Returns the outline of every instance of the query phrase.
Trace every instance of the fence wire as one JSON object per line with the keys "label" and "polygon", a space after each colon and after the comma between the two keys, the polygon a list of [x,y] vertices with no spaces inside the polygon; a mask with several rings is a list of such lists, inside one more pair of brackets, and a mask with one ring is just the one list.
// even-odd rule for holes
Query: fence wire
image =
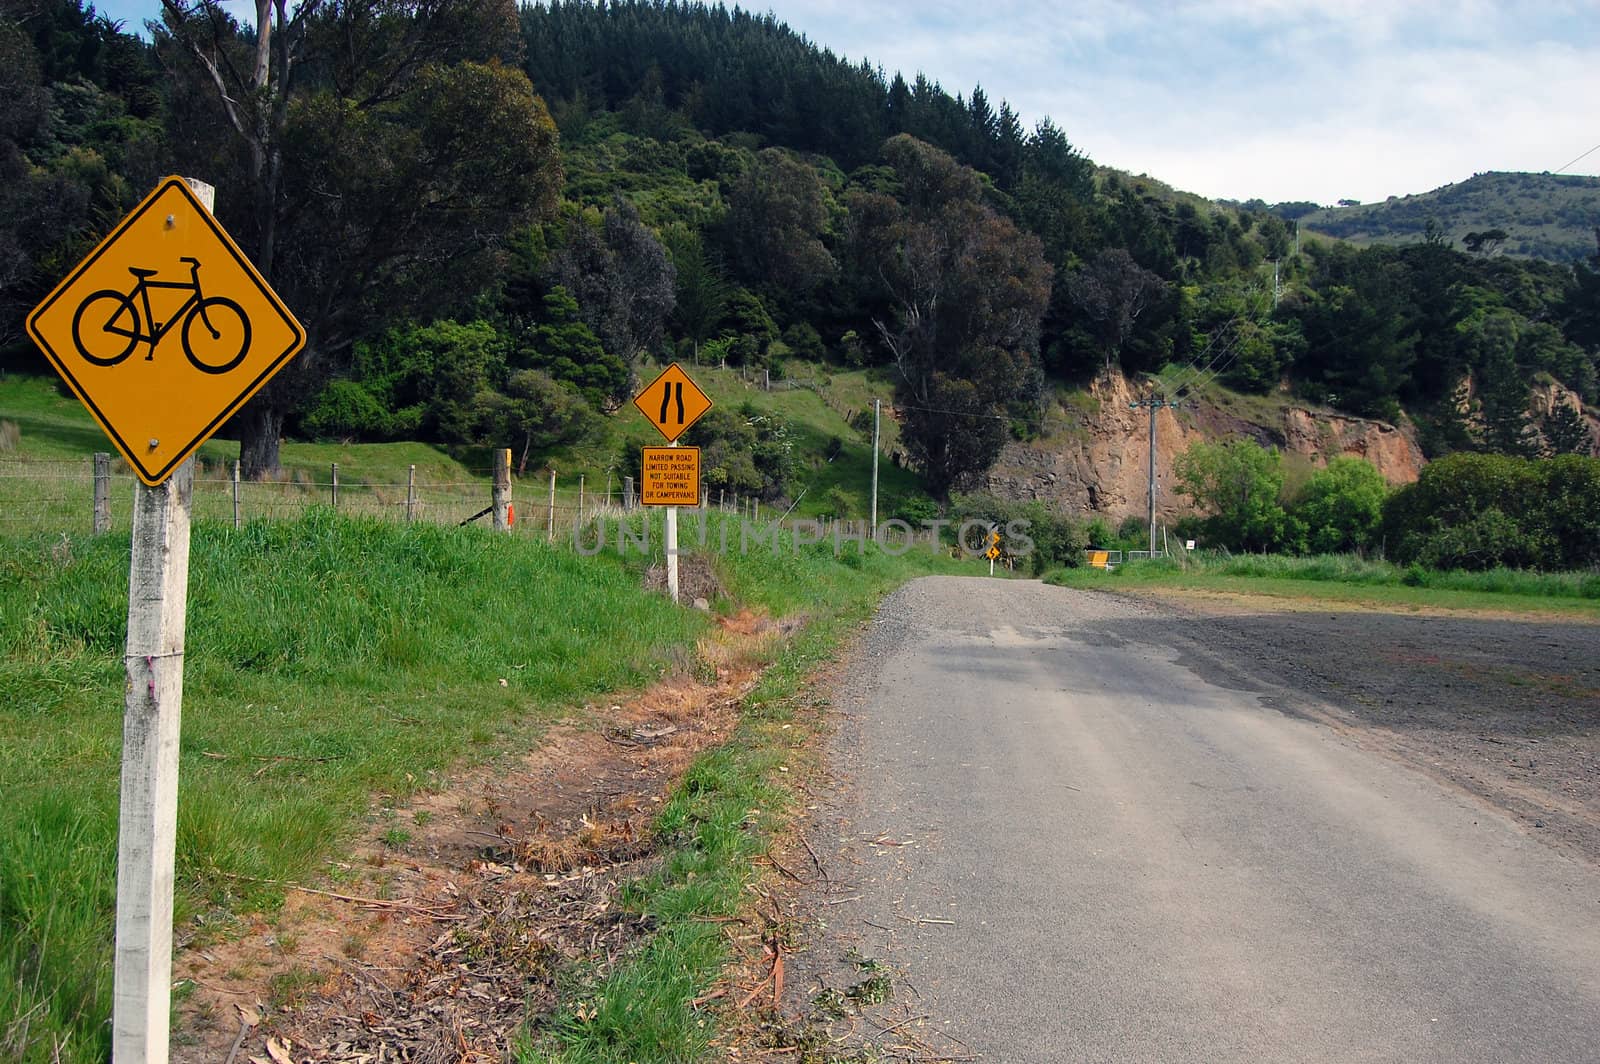
{"label": "fence wire", "polygon": [[[276,480],[234,482],[230,465],[197,466],[192,510],[195,522],[232,524],[263,520],[293,520],[318,507],[331,507],[339,513],[399,522],[413,521],[440,524],[491,523],[491,479],[436,481],[423,479],[390,482],[340,478],[336,485],[331,470],[314,477],[300,471]],[[94,533],[95,475],[93,457],[71,460],[0,459],[0,536],[86,535]],[[570,538],[574,529],[598,515],[613,516],[633,508],[622,490],[600,491],[559,482],[552,496],[547,476],[512,481],[513,531],[529,536]],[[136,479],[121,460],[114,462],[106,483],[109,532],[130,530]]]}

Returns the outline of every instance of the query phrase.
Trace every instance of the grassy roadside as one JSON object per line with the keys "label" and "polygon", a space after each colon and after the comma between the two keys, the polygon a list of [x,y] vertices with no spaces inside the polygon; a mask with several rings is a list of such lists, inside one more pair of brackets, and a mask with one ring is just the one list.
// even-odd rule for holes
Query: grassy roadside
{"label": "grassy roadside", "polygon": [[1167,588],[1182,590],[1259,596],[1285,601],[1342,603],[1350,606],[1404,610],[1444,610],[1555,614],[1600,621],[1600,573],[1539,573],[1509,570],[1439,572],[1344,556],[1304,557],[1244,556],[1225,559],[1193,558],[1184,566],[1175,561],[1134,562],[1109,572],[1086,568],[1062,569],[1047,576],[1046,583],[1073,588],[1134,591]]}
{"label": "grassy roadside", "polygon": [[688,1062],[700,1059],[718,1033],[716,1011],[694,1004],[722,974],[731,956],[718,918],[734,916],[751,902],[747,887],[760,876],[754,864],[796,812],[796,796],[790,783],[802,773],[789,771],[808,757],[807,747],[823,725],[814,700],[803,696],[808,679],[831,662],[888,591],[910,577],[936,571],[976,573],[976,564],[951,562],[919,552],[898,560],[870,550],[855,567],[832,565],[849,571],[828,589],[826,612],[812,613],[809,623],[788,642],[744,701],[741,724],[730,742],[702,756],[691,768],[658,818],[657,832],[671,843],[659,872],[629,886],[623,898],[630,910],[650,918],[656,930],[648,941],[609,972],[574,972],[564,1009],[541,1038],[529,1035],[517,1053],[520,1064],[610,1064]]}
{"label": "grassy roadside", "polygon": [[[642,590],[646,556],[580,558],[572,549],[479,530],[400,525],[319,511],[297,521],[197,526],[193,548],[178,850],[180,938],[196,932],[195,916],[218,917],[277,904],[278,893],[255,882],[306,879],[355,831],[376,793],[400,800],[449,768],[534,742],[548,721],[591,694],[645,686],[669,671],[690,669],[708,619]],[[126,588],[127,536],[94,539],[0,538],[0,775],[7,800],[0,808],[0,1059],[92,1062],[106,1055]],[[733,745],[696,766],[663,817],[661,830],[683,846],[657,883],[639,884],[629,894],[674,931],[651,945],[652,964],[701,976],[716,959],[689,916],[736,903],[743,875],[731,862],[750,853],[743,825],[749,809],[775,810],[782,804],[764,781],[779,753],[755,742],[757,711],[821,657],[888,589],[919,572],[975,570],[922,549],[897,560],[875,551],[836,558],[831,544],[794,548],[730,553],[712,561],[728,601],[811,618],[752,699],[752,718]],[[725,520],[712,514],[711,543]]]}
{"label": "grassy roadside", "polygon": [[[517,739],[530,742],[558,709],[596,692],[639,687],[689,662],[707,619],[642,591],[637,573],[614,558],[591,558],[488,532],[358,520],[321,511],[295,522],[197,526],[193,546],[178,838],[179,921],[209,910],[271,906],[275,898],[245,877],[280,881],[310,875],[355,827],[375,792],[402,797],[460,758],[484,759]],[[0,807],[0,1059],[89,1061],[106,1057],[123,673],[121,663],[127,591],[127,536],[80,541],[0,540],[0,772],[6,801]]]}

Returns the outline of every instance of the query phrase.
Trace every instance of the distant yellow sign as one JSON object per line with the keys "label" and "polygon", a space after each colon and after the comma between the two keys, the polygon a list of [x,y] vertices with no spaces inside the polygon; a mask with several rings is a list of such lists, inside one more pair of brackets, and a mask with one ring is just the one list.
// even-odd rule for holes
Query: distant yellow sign
{"label": "distant yellow sign", "polygon": [[635,405],[669,442],[675,441],[713,406],[712,401],[687,375],[677,364],[673,363],[634,399]]}
{"label": "distant yellow sign", "polygon": [[30,335],[146,484],[159,485],[305,345],[305,331],[181,177],[166,178],[27,318]]}
{"label": "distant yellow sign", "polygon": [[645,447],[643,451],[641,493],[641,504],[661,506],[698,506],[700,502],[700,449],[693,447]]}

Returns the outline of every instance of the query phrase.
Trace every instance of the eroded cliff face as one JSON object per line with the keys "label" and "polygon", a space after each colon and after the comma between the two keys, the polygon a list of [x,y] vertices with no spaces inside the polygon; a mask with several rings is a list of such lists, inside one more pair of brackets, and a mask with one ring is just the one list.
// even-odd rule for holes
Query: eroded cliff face
{"label": "eroded cliff face", "polygon": [[1583,418],[1591,439],[1591,447],[1594,453],[1600,453],[1600,417],[1596,416],[1595,409],[1586,409],[1579,394],[1556,381],[1546,381],[1533,383],[1530,393],[1530,413],[1536,422],[1550,416],[1558,406],[1566,406],[1578,412]]}
{"label": "eroded cliff face", "polygon": [[[1040,440],[1009,445],[986,478],[986,490],[1008,498],[1048,500],[1073,513],[1098,514],[1113,520],[1146,512],[1150,419],[1148,409],[1130,409],[1129,402],[1142,397],[1119,372],[1100,377],[1090,388],[1092,401],[1081,409],[1069,409],[1063,426],[1052,418],[1052,434]],[[1324,465],[1333,457],[1352,454],[1371,461],[1392,485],[1415,481],[1425,461],[1413,435],[1407,428],[1288,404],[1266,424],[1256,423],[1204,401],[1193,401],[1180,409],[1160,408],[1156,414],[1157,515],[1172,518],[1191,511],[1190,503],[1172,490],[1172,461],[1196,440],[1219,442],[1243,436]]]}

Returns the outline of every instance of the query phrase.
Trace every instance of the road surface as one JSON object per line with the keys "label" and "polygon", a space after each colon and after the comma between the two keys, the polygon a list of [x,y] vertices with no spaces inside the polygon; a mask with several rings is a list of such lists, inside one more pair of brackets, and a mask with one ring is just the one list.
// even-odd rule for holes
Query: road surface
{"label": "road surface", "polygon": [[897,1017],[918,1019],[877,1038],[1005,1064],[1077,1061],[1600,1062],[1600,869],[1552,847],[1481,801],[1290,711],[1293,693],[1239,678],[1242,671],[1210,658],[1160,610],[1106,596],[1021,582],[932,578],[911,583],[884,606],[835,702],[844,721],[834,747],[842,795],[823,821],[833,885],[817,908],[829,930],[812,948],[813,974],[841,987],[861,968],[839,963],[847,948],[895,972]]}

